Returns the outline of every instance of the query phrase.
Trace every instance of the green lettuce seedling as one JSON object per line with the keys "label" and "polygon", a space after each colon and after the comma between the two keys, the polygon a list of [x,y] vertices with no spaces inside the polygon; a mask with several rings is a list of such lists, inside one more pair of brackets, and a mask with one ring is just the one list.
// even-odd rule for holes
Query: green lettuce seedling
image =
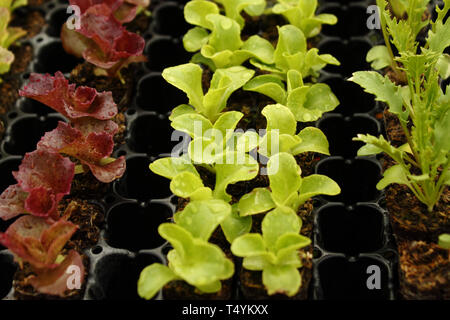
{"label": "green lettuce seedling", "polygon": [[438,54],[434,50],[438,44],[430,44],[430,50],[422,48],[422,54],[401,53],[401,58],[396,59],[403,65],[409,85],[405,87],[396,86],[388,77],[383,77],[377,72],[356,72],[350,80],[362,86],[366,92],[374,94],[379,101],[386,102],[389,107],[389,111],[397,116],[399,120],[407,139],[407,143],[399,148],[393,146],[381,136],[377,138],[370,135],[359,135],[355,140],[367,143],[357,153],[361,156],[370,155],[384,152],[392,158],[396,164],[384,172],[384,176],[377,186],[380,190],[393,183],[404,184],[413,192],[416,197],[428,207],[428,211],[432,212],[435,205],[439,200],[446,186],[450,184],[450,139],[449,135],[450,119],[450,86],[447,86],[445,95],[440,87],[437,64],[440,56],[440,49],[446,45],[443,38],[439,43]]}
{"label": "green lettuce seedling", "polygon": [[319,54],[318,48],[313,48],[308,50],[306,37],[303,32],[297,27],[293,25],[285,25],[278,28],[279,37],[277,45],[273,53],[273,64],[268,64],[254,59],[250,59],[251,63],[262,70],[267,71],[281,78],[282,80],[287,81],[287,74],[289,70],[295,70],[299,72],[303,78],[311,77],[315,78],[319,76],[319,71],[328,64],[336,65],[340,65],[339,61],[330,54]]}
{"label": "green lettuce seedling", "polygon": [[261,113],[267,118],[267,124],[266,133],[259,144],[259,153],[269,157],[279,152],[286,152],[295,155],[306,152],[316,152],[329,155],[329,144],[327,138],[320,129],[313,127],[306,127],[296,134],[297,126],[297,122],[293,114],[290,109],[280,104],[266,106]]}
{"label": "green lettuce seedling", "polygon": [[[256,35],[252,36],[245,41],[241,41],[241,27],[239,23],[231,18],[219,14],[219,8],[215,3],[204,0],[195,0],[186,4],[184,11],[185,18],[187,22],[196,26],[188,31],[182,40],[186,51],[193,52],[201,51],[193,56],[193,62],[200,62],[210,67],[213,71],[219,68],[225,68],[233,66],[239,66],[247,60],[252,58],[267,64],[273,63],[273,47],[268,41]],[[238,12],[235,10],[231,10],[231,8],[240,8],[246,3],[257,2],[253,1],[244,1],[224,1],[226,9],[230,12],[234,12],[233,16]],[[241,6],[236,7],[235,2],[239,2]]]}
{"label": "green lettuce seedling", "polygon": [[388,67],[392,69],[397,79],[402,82],[406,82],[405,76],[397,61],[391,44],[394,45],[398,52],[402,52],[417,53],[419,46],[417,39],[420,32],[431,23],[431,28],[429,32],[425,48],[429,48],[436,52],[441,54],[438,61],[438,67],[440,71],[440,76],[445,79],[450,76],[450,55],[442,53],[449,44],[449,39],[450,25],[444,19],[450,7],[450,1],[446,0],[444,8],[440,9],[436,6],[437,17],[434,22],[430,20],[423,21],[423,15],[427,8],[429,0],[404,0],[391,2],[392,8],[397,17],[392,17],[386,6],[385,0],[376,0],[380,10],[380,19],[382,31],[385,41],[385,45],[374,46],[368,53],[366,59],[371,65],[373,69],[378,70]]}
{"label": "green lettuce seedling", "polygon": [[243,257],[243,268],[254,271],[262,271],[262,281],[266,288],[269,295],[279,293],[291,296],[295,295],[301,286],[301,277],[299,269],[302,265],[298,250],[309,245],[311,243],[310,239],[299,234],[302,224],[301,220],[292,209],[284,207],[278,207],[266,215],[262,222],[262,235],[258,233],[249,233],[241,236],[234,240],[231,247],[232,253],[237,256]]}
{"label": "green lettuce seedling", "polygon": [[238,203],[238,208],[240,216],[247,216],[262,213],[278,207],[287,207],[297,212],[298,208],[311,198],[318,195],[336,195],[340,193],[340,188],[335,181],[324,175],[314,174],[304,178],[301,177],[301,169],[297,164],[295,158],[290,153],[282,152],[270,157],[267,167],[270,184],[270,190],[266,188],[256,188],[251,192],[243,196]]}
{"label": "green lettuce seedling", "polygon": [[[210,223],[211,219],[203,220],[197,219],[195,227],[190,229],[196,230],[196,235],[194,235],[182,226],[186,223],[180,222],[181,225],[169,223],[163,223],[158,229],[160,235],[169,242],[174,248],[167,254],[168,266],[159,263],[155,263],[145,268],[141,273],[138,283],[138,293],[142,298],[151,299],[166,284],[175,280],[183,280],[193,286],[202,293],[213,293],[221,290],[221,281],[230,278],[234,272],[234,266],[231,260],[229,260],[218,246],[207,242],[205,237],[211,228]],[[192,217],[205,216],[210,217],[216,213],[206,206],[196,208],[195,213]],[[195,212],[189,209],[189,213]]]}
{"label": "green lettuce seedling", "polygon": [[277,0],[278,2],[272,9],[272,13],[283,15],[288,20],[290,24],[295,26],[302,30],[306,37],[309,38],[316,36],[320,33],[323,24],[333,25],[337,23],[337,17],[331,14],[323,14],[315,15],[318,4],[318,0]]}
{"label": "green lettuce seedling", "polygon": [[[441,234],[438,239],[438,244],[441,248],[450,250],[450,234]],[[450,257],[449,258],[450,260]]]}
{"label": "green lettuce seedling", "polygon": [[241,66],[232,67],[224,69],[219,69],[214,72],[208,92],[204,95],[202,87],[202,68],[194,63],[190,63],[164,69],[162,74],[163,78],[171,84],[186,93],[190,106],[186,105],[182,105],[177,107],[172,111],[171,120],[183,114],[190,113],[196,113],[204,115],[213,124],[219,117],[221,112],[226,106],[227,100],[233,92],[240,88],[252,78],[254,71]]}
{"label": "green lettuce seedling", "polygon": [[[159,159],[150,164],[150,170],[157,174],[172,180],[170,186],[171,191],[176,195],[182,198],[188,199],[192,202],[201,201],[207,201],[211,200],[220,201],[227,205],[232,199],[226,190],[229,185],[241,181],[249,180],[254,178],[259,170],[256,161],[250,165],[238,164],[216,164],[214,167],[216,178],[214,190],[205,186],[198,172],[192,163],[185,157],[171,157]],[[249,231],[250,230],[252,221],[250,217],[240,217],[237,212],[237,205],[233,205],[230,214],[225,215],[223,220],[220,223],[227,240],[231,242],[234,238]]]}
{"label": "green lettuce seedling", "polygon": [[26,31],[20,28],[14,27],[8,27],[9,22],[11,17],[10,12],[10,8],[0,6],[0,74],[9,73],[10,67],[14,60],[14,54],[8,50],[9,46],[11,45],[26,34]]}

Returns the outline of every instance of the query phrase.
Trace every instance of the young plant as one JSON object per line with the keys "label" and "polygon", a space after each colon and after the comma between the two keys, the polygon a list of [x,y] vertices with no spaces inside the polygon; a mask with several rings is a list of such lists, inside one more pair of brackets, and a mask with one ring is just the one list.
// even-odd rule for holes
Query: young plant
{"label": "young plant", "polygon": [[249,270],[262,271],[263,282],[269,295],[280,293],[292,296],[297,293],[301,285],[301,276],[298,268],[303,266],[297,250],[310,244],[311,240],[299,234],[303,223],[296,213],[299,207],[310,198],[320,194],[335,195],[340,192],[339,186],[328,177],[320,175],[313,175],[301,179],[301,171],[294,158],[291,154],[283,152],[272,156],[267,165],[270,183],[270,190],[266,188],[256,188],[250,193],[242,197],[238,205],[239,216],[247,216],[267,212],[262,222],[262,235],[257,233],[248,233],[234,239],[231,248],[233,254],[244,258],[243,267]]}
{"label": "young plant", "polygon": [[[201,0],[195,0],[187,3],[184,9],[185,18],[187,22],[196,26],[188,31],[183,38],[183,43],[186,50],[190,52],[194,52],[201,51],[193,57],[192,62],[196,62],[205,64],[213,71],[219,68],[226,68],[234,66],[239,66],[249,59],[252,58],[267,64],[273,63],[273,47],[268,41],[256,35],[252,36],[244,42],[241,39],[241,27],[237,21],[219,14],[219,9],[217,5],[211,1]],[[232,8],[236,8],[236,4],[226,0],[228,11]],[[241,0],[239,4],[243,5],[250,2]]]}
{"label": "young plant", "polygon": [[297,126],[297,122],[293,114],[290,109],[280,104],[266,106],[261,113],[266,117],[267,121],[266,133],[259,144],[259,153],[269,157],[279,152],[286,152],[295,156],[302,153],[309,152],[316,152],[329,155],[329,144],[327,138],[320,129],[313,127],[306,127],[296,134]]}
{"label": "young plant", "polygon": [[177,107],[172,111],[171,120],[173,120],[177,117],[184,114],[192,114],[196,113],[205,116],[210,122],[214,124],[225,107],[228,99],[233,92],[240,88],[252,78],[254,71],[241,66],[237,66],[224,69],[219,69],[215,71],[211,80],[208,92],[204,95],[202,87],[202,68],[195,64],[189,63],[173,67],[167,68],[163,71],[162,75],[165,80],[174,86],[186,93],[190,106],[184,104]]}
{"label": "young plant", "polygon": [[328,64],[336,65],[340,65],[339,61],[330,54],[319,54],[317,48],[308,49],[306,37],[300,29],[292,25],[286,25],[278,28],[279,37],[277,45],[273,53],[273,64],[269,64],[250,58],[250,62],[256,67],[262,70],[267,71],[287,82],[287,71],[294,70],[298,71],[303,79],[308,77],[317,78],[320,70]]}
{"label": "young plant", "polygon": [[238,203],[239,216],[247,216],[267,212],[275,208],[282,207],[287,207],[297,212],[299,207],[312,197],[319,195],[336,195],[340,193],[340,188],[335,181],[324,175],[314,174],[304,178],[301,177],[301,169],[297,164],[295,158],[290,153],[282,152],[271,156],[267,164],[268,173],[270,184],[270,190],[267,188],[256,188],[251,192],[243,196]]}
{"label": "young plant", "polygon": [[73,250],[63,254],[62,249],[78,228],[77,226],[70,222],[62,219],[52,224],[42,218],[28,215],[19,218],[11,225],[5,233],[0,233],[0,243],[5,246],[14,254],[15,260],[19,262],[21,266],[24,261],[30,264],[34,274],[29,276],[25,279],[26,283],[31,285],[34,289],[40,293],[60,296],[65,297],[68,289],[67,285],[73,272],[65,272],[70,268],[77,267],[80,275],[79,284],[83,283],[84,279],[85,271],[82,259],[78,252]]}
{"label": "young plant", "polygon": [[88,62],[104,70],[111,76],[120,76],[120,70],[132,63],[146,61],[146,57],[142,54],[145,44],[144,39],[137,34],[128,32],[124,26],[115,18],[114,13],[107,4],[104,3],[91,6],[79,16],[80,28],[71,30],[66,24],[63,25],[61,35],[63,46],[66,52],[80,58],[82,57]]}
{"label": "young plant", "polygon": [[140,9],[144,9],[149,6],[151,0],[109,0],[105,1],[101,0],[69,0],[70,4],[78,6],[80,8],[80,12],[83,13],[87,11],[91,7],[100,4],[104,4],[108,6],[112,11],[114,16],[119,22],[124,23],[131,22],[136,16]]}
{"label": "young plant", "polygon": [[331,14],[323,14],[315,15],[318,4],[318,0],[277,0],[277,2],[272,9],[272,13],[283,15],[291,25],[298,27],[304,34],[308,38],[316,36],[320,33],[323,24],[333,25],[337,23],[337,17]]}
{"label": "young plant", "polygon": [[11,65],[14,61],[14,54],[7,49],[20,38],[26,35],[26,31],[20,28],[14,27],[7,27],[10,21],[12,8],[15,6],[5,6],[8,4],[6,2],[2,4],[0,1],[0,74],[3,74],[9,72]]}
{"label": "young plant", "polygon": [[269,295],[278,294],[284,294],[288,296],[294,296],[298,291],[301,286],[301,276],[298,269],[302,267],[301,259],[298,253],[298,250],[307,246],[311,243],[310,239],[299,234],[302,224],[301,220],[292,209],[284,207],[278,207],[266,215],[262,222],[262,235],[258,233],[249,233],[241,236],[234,240],[231,247],[231,251],[235,255],[243,258],[243,268],[254,271],[262,271],[262,281]]}
{"label": "young plant", "polygon": [[182,280],[195,287],[201,293],[213,293],[221,290],[221,281],[230,278],[234,272],[234,266],[217,245],[212,244],[207,241],[229,208],[225,207],[223,202],[217,202],[211,201],[190,203],[182,212],[177,214],[178,223],[163,223],[158,229],[160,235],[165,239],[170,242],[174,249],[168,253],[167,258],[169,262],[168,266],[157,263],[152,264],[143,270],[138,281],[138,293],[143,298],[150,299],[166,284],[175,280]]}
{"label": "young plant", "polygon": [[251,16],[257,16],[262,15],[264,11],[266,6],[266,0],[213,0],[216,2],[221,4],[224,8],[226,16],[238,22],[242,30],[245,24],[245,21],[241,14],[242,11]]}
{"label": "young plant", "polygon": [[[374,46],[367,54],[367,62],[371,63],[372,69],[379,70],[389,67],[393,72],[394,77],[398,83],[404,83],[407,79],[398,61],[394,55],[394,51],[391,45],[391,42],[399,53],[404,52],[408,52],[414,54],[418,53],[419,43],[416,39],[422,30],[431,23],[431,29],[429,33],[425,47],[436,46],[438,41],[443,45],[447,43],[444,48],[448,46],[448,31],[449,26],[443,21],[450,7],[450,1],[446,0],[444,8],[440,9],[436,5],[437,18],[434,22],[430,20],[423,20],[423,15],[427,8],[429,0],[410,0],[394,1],[392,7],[398,17],[392,17],[386,6],[385,0],[376,0],[380,10],[380,19],[385,45]],[[438,62],[438,67],[440,71],[440,75],[443,79],[450,77],[450,55],[444,54],[442,49]],[[438,52],[441,50],[434,50],[433,51]],[[444,37],[447,33],[447,39]]]}
{"label": "young plant", "polygon": [[[394,160],[396,164],[384,172],[384,178],[378,183],[377,188],[382,189],[391,183],[405,184],[419,200],[427,206],[429,212],[432,212],[443,191],[450,183],[450,142],[448,129],[450,125],[450,86],[447,86],[445,95],[439,86],[438,65],[441,49],[446,45],[444,39],[438,43],[430,42],[430,49],[422,49],[422,54],[401,53],[401,58],[397,59],[404,67],[409,86],[405,87],[396,86],[388,77],[383,77],[375,72],[356,72],[350,80],[362,86],[366,92],[376,95],[376,99],[387,103],[390,112],[397,116],[402,126],[408,143],[398,148],[393,146],[381,136],[377,138],[370,135],[359,135],[354,140],[361,141],[367,144],[358,151],[358,155],[363,156],[384,152]],[[447,32],[447,43],[449,38]]]}
{"label": "young plant", "polygon": [[80,161],[81,165],[77,166],[76,172],[80,173],[89,170],[101,182],[108,183],[122,176],[126,168],[124,156],[116,159],[110,157],[114,147],[113,135],[119,130],[117,124],[111,120],[117,113],[117,107],[113,100],[111,92],[98,93],[95,89],[87,87],[80,87],[76,88],[75,84],[70,84],[61,72],[57,72],[54,77],[49,75],[31,74],[29,83],[19,92],[21,96],[29,97],[46,105],[59,112],[71,121],[72,126],[61,121],[57,128],[50,132],[46,133],[38,144],[38,149],[44,149],[50,152],[57,152],[74,157]]}
{"label": "young plant", "polygon": [[[439,246],[444,249],[450,250],[450,234],[443,234],[439,236],[438,243]],[[449,258],[450,260],[450,257]]]}
{"label": "young plant", "polygon": [[12,173],[18,183],[8,187],[0,196],[0,218],[7,220],[24,213],[28,213],[38,217],[46,218],[50,218],[55,220],[59,219],[57,211],[58,204],[63,197],[70,193],[71,183],[74,176],[74,164],[67,158],[62,157],[60,154],[43,150],[37,150],[30,153],[27,153],[23,159],[18,171]]}

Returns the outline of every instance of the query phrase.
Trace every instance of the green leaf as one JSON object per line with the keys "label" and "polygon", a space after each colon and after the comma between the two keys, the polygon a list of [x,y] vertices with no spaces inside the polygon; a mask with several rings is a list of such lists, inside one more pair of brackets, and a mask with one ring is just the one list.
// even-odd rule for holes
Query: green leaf
{"label": "green leaf", "polygon": [[224,69],[217,69],[212,78],[209,91],[207,93],[204,98],[204,114],[213,122],[217,119],[218,115],[225,107],[228,99],[233,92],[240,88],[252,78],[254,74],[254,71],[241,66],[237,66]]}
{"label": "green leaf", "polygon": [[197,65],[192,63],[180,65],[174,67],[166,68],[162,73],[163,78],[168,82],[174,86],[181,90],[187,94],[189,100],[189,104],[193,106],[197,110],[203,110],[203,100],[202,77],[202,71],[201,67]]}
{"label": "green leaf", "polygon": [[209,130],[213,128],[213,126],[207,118],[202,115],[194,113],[190,113],[188,114],[184,114],[177,117],[171,122],[171,126],[175,129],[184,132],[188,133],[192,138],[198,138],[203,136]]}
{"label": "green leaf", "polygon": [[435,25],[435,32],[430,29],[427,40],[430,49],[434,52],[439,53],[443,53],[446,48],[450,45],[450,36],[449,38],[450,30],[450,21],[448,18],[444,23],[441,21],[437,21]]}
{"label": "green leaf", "polygon": [[170,121],[173,121],[178,117],[182,115],[195,113],[195,110],[190,106],[186,104],[181,104],[173,109],[169,118]]}
{"label": "green leaf", "polygon": [[198,238],[207,241],[216,228],[229,216],[231,215],[231,206],[222,200],[210,199],[209,200],[197,201],[191,201],[181,212],[177,212],[174,216],[175,223],[191,233],[194,238]]}
{"label": "green leaf", "polygon": [[186,21],[191,24],[199,26],[204,28],[211,29],[213,25],[205,18],[211,14],[219,14],[219,10],[218,6],[214,3],[209,1],[204,1],[189,1],[184,7],[184,16]]}
{"label": "green leaf", "polygon": [[210,36],[208,32],[204,29],[200,27],[195,27],[191,29],[184,35],[183,40],[183,44],[186,51],[193,52],[199,51],[202,47],[203,45],[207,44],[208,41]]}
{"label": "green leaf", "polygon": [[378,73],[373,71],[363,71],[359,72],[355,72],[349,80],[354,82],[358,84],[366,90],[364,91],[375,95],[377,101],[386,102],[389,106],[389,111],[397,115],[402,121],[406,122],[409,115],[408,111],[403,110],[403,100],[400,91],[399,87],[392,83],[387,76],[385,78]]}
{"label": "green leaf", "polygon": [[239,49],[243,44],[243,43],[240,37],[240,28],[239,24],[235,21],[219,14],[210,14],[205,18],[213,25],[211,35],[209,40],[209,44],[218,52],[226,50],[234,51]]}
{"label": "green leaf", "polygon": [[288,200],[290,200],[293,195],[296,195],[301,183],[301,170],[293,156],[290,154],[284,152],[271,156],[267,164],[267,168],[270,182],[270,187],[272,191],[272,198],[277,205],[288,205]]}
{"label": "green leaf", "polygon": [[180,197],[193,200],[204,200],[208,199],[212,197],[212,192],[210,188],[205,187],[201,179],[198,175],[191,172],[186,171],[180,173],[173,178],[170,185],[170,189],[172,193]]}
{"label": "green leaf", "polygon": [[386,67],[393,65],[393,62],[388,50],[386,46],[384,45],[378,45],[380,46],[375,46],[371,48],[367,54],[366,59],[367,63],[371,63],[371,67],[376,70],[380,70]]}
{"label": "green leaf", "polygon": [[277,242],[280,237],[285,234],[292,233],[299,234],[302,224],[301,220],[291,208],[285,207],[276,207],[275,209],[265,215],[261,225],[265,245],[269,250],[275,253],[277,252]]}
{"label": "green leaf", "polygon": [[214,192],[214,197],[220,199],[227,201],[231,201],[231,196],[226,191],[227,185],[242,181],[246,181],[255,178],[259,170],[259,166],[256,160],[247,155],[242,155],[242,159],[236,152],[230,152],[225,154],[221,162],[222,163],[216,163],[215,167],[216,171],[216,182]]}
{"label": "green leaf", "polygon": [[266,4],[264,0],[216,0],[217,2],[222,4],[225,10],[226,16],[238,22],[242,29],[244,27],[245,21],[241,15],[241,11],[244,10],[251,15],[259,15],[263,13]]}
{"label": "green leaf", "polygon": [[264,241],[261,235],[256,233],[249,233],[236,238],[233,242],[231,246],[231,250],[234,255],[241,257],[252,257],[262,255],[264,255],[266,252]]}
{"label": "green leaf", "polygon": [[391,167],[384,172],[383,177],[378,183],[376,187],[379,191],[385,188],[389,185],[394,183],[410,185],[407,176],[408,172],[404,170],[404,168],[400,165],[398,164]]}
{"label": "green leaf", "polygon": [[219,130],[222,134],[225,139],[229,139],[231,134],[233,133],[238,123],[242,118],[244,115],[240,112],[234,111],[230,111],[224,113],[220,115],[216,122],[214,124],[214,129]]}
{"label": "green leaf", "polygon": [[251,230],[252,224],[252,217],[240,217],[237,211],[236,205],[233,205],[233,209],[231,214],[229,215],[222,221],[221,226],[223,232],[228,242],[231,243],[237,238],[247,233]]}
{"label": "green leaf", "polygon": [[[241,47],[241,51],[248,53],[249,57],[255,58],[263,63],[270,64],[274,63],[274,49],[269,41],[257,35],[253,35],[247,39]],[[247,60],[248,58],[244,59]]]}
{"label": "green leaf", "polygon": [[179,174],[183,172],[189,172],[199,177],[199,175],[197,171],[191,162],[187,159],[183,157],[169,157],[165,158],[157,159],[149,165],[150,170],[155,173],[159,175],[167,178],[172,179]]}
{"label": "green leaf", "polygon": [[278,77],[271,75],[262,75],[254,78],[247,82],[243,88],[245,90],[256,92],[263,94],[267,96],[272,99],[278,103],[282,104],[286,102],[286,93],[284,84]]}
{"label": "green leaf", "polygon": [[442,79],[446,79],[450,77],[450,55],[448,54],[443,54],[439,59],[437,63],[437,69],[439,70],[439,74]]}
{"label": "green leaf", "polygon": [[315,152],[324,154],[329,156],[329,144],[327,139],[323,132],[319,129],[314,127],[305,127],[298,135],[301,140],[301,143],[297,145],[292,151],[292,154],[295,155],[306,152]]}
{"label": "green leaf", "polygon": [[371,154],[373,154],[369,152],[379,153],[379,149],[386,153],[398,163],[402,163],[405,151],[394,147],[381,135],[378,138],[371,135],[358,134],[356,138],[353,138],[354,141],[360,141],[364,142],[372,147],[366,147],[362,152],[360,148],[361,153],[358,153],[358,156],[362,156]]}
{"label": "green leaf", "polygon": [[174,249],[168,253],[169,267],[177,276],[194,286],[204,288],[212,287],[218,290],[221,288],[216,285],[216,281],[230,278],[234,272],[234,265],[225,255],[218,246],[207,242],[201,239],[193,238],[190,232],[175,224],[171,223],[162,223],[158,229],[161,236],[170,242]]}
{"label": "green leaf", "polygon": [[243,196],[240,200],[238,204],[238,208],[240,216],[247,216],[265,212],[275,207],[275,204],[272,199],[271,194],[269,190],[265,188],[255,188],[255,189]]}
{"label": "green leaf", "polygon": [[274,130],[279,130],[279,133],[282,134],[295,135],[296,131],[297,123],[294,116],[287,107],[280,104],[274,104],[272,105],[268,105],[263,109],[261,113],[266,117],[267,121],[267,125],[266,129],[267,131]]}
{"label": "green leaf", "polygon": [[144,268],[140,275],[138,282],[137,288],[139,296],[144,299],[149,300],[153,298],[164,285],[178,278],[176,274],[166,266],[158,263],[155,263],[151,265]]}
{"label": "green leaf", "polygon": [[290,297],[294,296],[298,291],[301,285],[301,277],[299,272],[296,267],[288,266],[267,266],[263,271],[263,283],[267,289],[269,296],[277,293],[284,294]]}
{"label": "green leaf", "polygon": [[279,37],[277,46],[274,53],[274,60],[277,68],[288,71],[291,67],[289,61],[292,57],[301,53],[306,53],[307,47],[306,43],[306,39],[302,31],[298,28],[292,25],[286,25],[281,27],[278,27]]}
{"label": "green leaf", "polygon": [[315,84],[310,87],[305,87],[294,89],[288,97],[287,106],[292,112],[297,120],[303,122],[310,122],[319,119],[323,113],[334,110],[339,104],[338,100],[331,90],[329,86],[325,84],[319,83],[320,84]]}
{"label": "green leaf", "polygon": [[3,74],[9,72],[11,64],[12,64],[14,60],[14,56],[13,53],[8,50],[4,48],[0,47],[0,74]]}
{"label": "green leaf", "polygon": [[438,245],[444,249],[450,249],[450,234],[441,234],[438,239]]}
{"label": "green leaf", "polygon": [[301,187],[299,189],[300,194],[297,203],[297,207],[301,205],[311,198],[317,195],[331,195],[331,196],[339,194],[341,190],[338,184],[334,180],[324,175],[314,174],[309,176],[302,179]]}
{"label": "green leaf", "polygon": [[277,260],[280,265],[292,264],[297,267],[301,267],[301,261],[294,258],[291,262],[288,256],[294,253],[298,259],[297,250],[307,246],[311,244],[311,240],[306,237],[296,233],[288,233],[279,237],[276,243]]}

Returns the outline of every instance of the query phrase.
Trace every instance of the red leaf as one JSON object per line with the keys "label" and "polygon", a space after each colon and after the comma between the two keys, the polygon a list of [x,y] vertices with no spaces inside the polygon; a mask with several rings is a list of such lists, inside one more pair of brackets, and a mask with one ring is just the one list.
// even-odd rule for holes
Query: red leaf
{"label": "red leaf", "polygon": [[0,234],[0,242],[17,256],[27,262],[31,264],[34,270],[42,270],[54,268],[56,267],[55,261],[59,253],[66,243],[71,237],[78,227],[71,222],[61,219],[51,225],[44,219],[30,215],[26,215],[19,218],[12,224],[4,234]]}
{"label": "red leaf", "polygon": [[112,92],[105,92],[99,93],[93,88],[83,86],[76,88],[75,84],[69,84],[69,81],[65,78],[61,72],[56,72],[54,77],[48,74],[31,74],[29,82],[23,89],[19,91],[20,95],[36,100],[52,108],[72,120],[84,117],[92,117],[101,120],[107,120],[113,118],[117,113],[117,107],[113,100]]}
{"label": "red leaf", "polygon": [[[84,281],[85,271],[81,256],[75,250],[71,250],[66,257],[63,262],[53,269],[47,269],[41,272],[37,272],[37,276],[34,276],[29,279],[29,282],[37,291],[41,293],[65,297],[65,292],[70,289],[69,285],[80,285],[79,289]],[[73,283],[75,279],[75,283]]]}
{"label": "red leaf", "polygon": [[126,161],[124,155],[112,162],[106,165],[100,166],[99,165],[87,164],[89,167],[93,175],[100,181],[107,183],[114,181],[116,179],[121,177],[124,173],[126,169]]}
{"label": "red leaf", "polygon": [[18,184],[16,184],[8,187],[0,196],[0,217],[4,220],[8,220],[14,217],[26,212],[25,207],[25,201],[28,194],[22,190]]}
{"label": "red leaf", "polygon": [[[81,27],[77,30],[69,30],[66,25],[63,26],[61,36],[65,50],[69,53],[79,57],[83,56],[85,60],[99,67],[107,70],[111,75],[115,74],[123,67],[132,62],[141,61],[145,61],[145,57],[142,54],[145,44],[145,40],[140,36],[134,33],[128,32],[114,16],[112,11],[108,4],[103,3],[92,6],[85,10],[81,16],[80,21]],[[122,11],[121,15],[125,15]]]}

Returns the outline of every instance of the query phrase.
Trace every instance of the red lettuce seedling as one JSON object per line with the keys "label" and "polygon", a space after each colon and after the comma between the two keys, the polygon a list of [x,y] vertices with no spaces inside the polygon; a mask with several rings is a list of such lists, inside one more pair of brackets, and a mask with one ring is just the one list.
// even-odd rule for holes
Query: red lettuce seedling
{"label": "red lettuce seedling", "polygon": [[151,1],[147,0],[98,0],[70,0],[70,5],[76,5],[80,8],[80,12],[83,13],[87,11],[91,6],[102,4],[106,4],[111,10],[114,14],[114,16],[118,21],[122,23],[126,23],[132,21],[136,16],[139,7],[144,8],[148,7]]}
{"label": "red lettuce seedling", "polygon": [[88,167],[96,178],[101,182],[108,183],[123,175],[126,165],[124,155],[117,159],[110,158],[114,146],[114,142],[111,134],[106,132],[92,132],[86,135],[76,128],[71,127],[68,123],[59,122],[58,127],[52,131],[45,134],[38,144],[38,149],[44,149],[55,152],[59,152],[73,157],[79,160],[83,165]]}
{"label": "red lettuce seedling", "polygon": [[10,251],[14,253],[16,259],[22,266],[22,261],[28,262],[31,266],[34,274],[26,278],[26,282],[34,287],[34,289],[41,293],[61,296],[64,297],[65,293],[68,288],[69,278],[73,273],[67,271],[69,267],[77,267],[79,276],[78,283],[81,284],[84,279],[84,266],[81,257],[77,251],[73,250],[69,251],[65,256],[61,255],[61,251],[67,242],[79,227],[63,218],[52,224],[44,219],[28,215],[21,217],[11,225],[5,233],[0,233],[0,243],[9,248]]}
{"label": "red lettuce seedling", "polygon": [[114,13],[108,5],[103,3],[89,7],[80,17],[80,29],[70,30],[65,23],[62,28],[61,36],[64,49],[70,54],[84,59],[100,68],[107,70],[108,74],[112,76],[118,74],[121,68],[125,67],[131,63],[136,62],[147,61],[142,53],[145,45],[145,40],[137,34],[128,32],[122,24],[114,17]]}
{"label": "red lettuce seedling", "polygon": [[91,117],[100,120],[107,120],[113,118],[117,113],[117,107],[113,99],[111,92],[98,92],[93,88],[82,86],[76,88],[76,84],[69,84],[69,82],[59,70],[54,76],[47,74],[38,74],[34,73],[30,75],[29,83],[22,88],[19,92],[20,95],[36,100],[48,106],[73,121],[80,118],[87,117]]}
{"label": "red lettuce seedling", "polygon": [[6,220],[24,213],[30,213],[35,216],[58,219],[57,214],[57,206],[60,200],[66,195],[70,193],[71,183],[74,176],[74,164],[68,159],[55,152],[40,149],[26,154],[18,170],[13,174],[18,183],[7,188],[0,196],[0,218]]}

